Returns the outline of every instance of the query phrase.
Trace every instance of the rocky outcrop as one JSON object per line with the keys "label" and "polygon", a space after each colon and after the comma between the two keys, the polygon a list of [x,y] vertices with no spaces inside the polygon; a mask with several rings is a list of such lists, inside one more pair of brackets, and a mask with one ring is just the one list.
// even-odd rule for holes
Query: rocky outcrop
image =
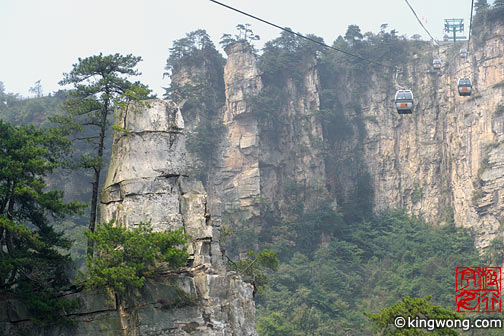
{"label": "rocky outcrop", "polygon": [[[108,221],[115,218],[129,227],[136,225],[143,221],[149,221],[155,230],[171,230],[183,227],[185,232],[190,236],[189,252],[191,256],[190,267],[179,276],[187,284],[185,288],[192,289],[199,303],[192,307],[190,315],[175,313],[171,323],[177,327],[170,332],[183,334],[185,329],[190,328],[192,335],[255,335],[254,307],[251,286],[241,281],[238,276],[226,271],[219,244],[219,222],[213,221],[207,208],[207,196],[200,181],[189,181],[185,174],[185,139],[183,134],[184,124],[179,110],[173,102],[156,100],[147,102],[148,107],[138,107],[128,110],[122,110],[116,118],[124,132],[116,132],[113,145],[113,156],[101,199],[101,221]],[[145,323],[142,319],[138,319],[139,323]]]}
{"label": "rocky outcrop", "polygon": [[473,52],[467,63],[459,61],[449,75],[450,82],[454,84],[458,76],[466,75],[472,78],[475,84],[475,94],[469,99],[456,96],[452,104],[453,110],[453,122],[448,124],[447,130],[448,144],[448,151],[452,165],[453,205],[455,212],[455,220],[458,225],[472,228],[477,236],[477,247],[482,248],[488,246],[491,240],[504,233],[502,225],[504,204],[502,199],[504,182],[504,176],[501,169],[504,164],[503,150],[504,126],[504,25],[493,27],[483,44],[476,49],[474,44],[482,41],[474,41],[472,48]]}
{"label": "rocky outcrop", "polygon": [[[310,209],[317,205],[320,199],[327,197],[324,151],[320,145],[323,141],[321,120],[313,112],[320,109],[320,86],[315,57],[307,59],[301,71],[304,79],[300,82],[291,78],[287,80],[282,92],[283,97],[274,97],[275,100],[282,101],[280,111],[258,111],[258,103],[265,88],[253,48],[246,41],[238,41],[229,45],[225,49],[228,57],[223,72],[225,100],[221,108],[211,113],[213,117],[225,126],[223,135],[214,143],[216,148],[208,168],[205,172],[210,207],[215,215],[223,218],[227,224],[232,225],[232,231],[239,230],[241,225],[247,225],[246,230],[250,230],[258,234],[265,229],[261,219],[262,211],[273,211],[285,220],[292,215],[292,198],[302,199],[305,209]],[[199,77],[208,77],[204,61],[199,68],[181,68],[174,72],[172,79],[177,86],[198,81]],[[202,116],[201,110],[185,103],[182,108],[184,116]],[[268,115],[275,116],[276,120],[268,123]],[[197,128],[197,123],[192,123],[191,130]],[[253,248],[253,245],[239,248]],[[194,157],[195,153],[189,153],[190,157]],[[298,187],[289,189],[288,185]],[[263,208],[268,203],[268,209]],[[191,162],[198,161],[192,158]]]}
{"label": "rocky outcrop", "polygon": [[316,116],[316,111],[320,111],[320,81],[315,58],[311,57],[302,62],[303,66],[297,70],[302,76],[302,81],[297,81],[292,78],[287,78],[285,84],[282,88],[284,97],[278,97],[282,102],[280,111],[272,111],[268,113],[278,113],[278,122],[267,132],[263,127],[260,134],[261,155],[260,159],[262,196],[268,200],[285,220],[293,214],[289,199],[295,198],[301,200],[304,210],[315,209],[320,200],[328,196],[326,186],[327,182],[323,143],[323,135],[321,119]]}
{"label": "rocky outcrop", "polygon": [[150,221],[152,226],[156,230],[176,229],[183,226],[182,215],[180,211],[180,185],[179,178],[185,173],[186,167],[185,153],[184,122],[174,103],[158,101],[149,101],[147,106],[134,108],[130,107],[128,111],[121,111],[115,116],[116,124],[122,130],[115,133],[112,149],[112,157],[101,195],[100,222],[109,221],[115,219],[121,222],[129,228],[142,221]]}
{"label": "rocky outcrop", "polygon": [[[504,54],[504,27],[495,24],[492,29],[472,39],[469,58],[460,59],[457,46],[445,45],[437,48],[425,48],[418,53],[409,55],[399,71],[375,70],[367,72],[364,80],[345,70],[337,74],[338,80],[334,87],[321,87],[319,70],[315,59],[306,59],[296,71],[302,74],[301,83],[288,78],[280,88],[284,96],[279,110],[272,111],[280,121],[272,131],[264,128],[250,99],[267,89],[255,57],[247,43],[234,43],[226,48],[228,57],[224,75],[226,102],[219,113],[228,129],[213,159],[208,186],[211,202],[228,211],[241,211],[247,220],[261,214],[254,200],[265,198],[280,217],[289,221],[288,185],[298,186],[295,194],[307,210],[328,196],[344,204],[364,183],[369,185],[369,198],[374,212],[395,208],[402,208],[425,218],[433,224],[454,220],[457,226],[470,227],[475,233],[477,246],[483,250],[495,237],[502,236],[504,168],[503,156],[504,124]],[[350,126],[340,125],[341,129],[350,128],[354,131],[338,137],[327,146],[329,134],[325,133],[323,122],[312,113],[320,109],[321,91],[329,89],[337,99]],[[413,115],[397,115],[393,102],[395,90],[405,87],[411,88],[415,95],[416,106]],[[472,77],[475,91],[471,97],[458,97],[456,85],[459,77]],[[440,57],[444,63],[440,73],[432,69],[432,58]],[[258,221],[256,232],[262,229]]]}
{"label": "rocky outcrop", "polygon": [[[471,228],[476,235],[476,246],[484,249],[494,237],[503,233],[500,227],[503,205],[501,196],[504,180],[500,171],[503,163],[501,142],[504,138],[502,112],[498,112],[504,101],[503,91],[504,75],[504,27],[496,26],[487,35],[486,40],[482,41],[475,37],[470,48],[471,54],[467,60],[459,58],[457,49],[451,45],[439,47],[444,67],[440,75],[431,70],[429,60],[436,55],[413,59],[398,79],[401,84],[412,88],[416,98],[416,109],[412,115],[402,116],[395,114],[391,103],[393,92],[379,85],[379,80],[373,79],[371,86],[379,89],[366,92],[363,109],[367,135],[364,141],[365,157],[375,193],[374,205],[376,210],[400,207],[423,216],[433,223],[441,222],[453,214],[456,225]],[[473,78],[474,92],[471,97],[460,97],[457,92],[457,82],[460,77]]]}
{"label": "rocky outcrop", "polygon": [[[322,148],[318,145],[322,140],[322,128],[320,120],[312,113],[320,108],[320,87],[315,58],[308,59],[305,66],[301,71],[304,77],[303,83],[297,83],[292,79],[287,80],[285,87],[285,98],[280,111],[268,111],[264,113],[279,114],[277,118],[280,122],[266,129],[254,102],[260,95],[264,88],[256,57],[251,46],[242,40],[226,46],[227,60],[224,70],[225,103],[218,113],[218,117],[226,127],[225,133],[218,142],[216,151],[209,169],[207,186],[213,207],[236,219],[252,222],[261,214],[260,199],[265,199],[285,218],[290,211],[283,200],[291,195],[285,189],[286,184],[303,186],[299,196],[304,198],[304,205],[308,208],[315,204],[322,194],[326,196],[325,181],[325,164]],[[173,74],[177,84],[191,82],[186,78],[188,73],[194,73],[195,82],[204,70],[204,63],[199,70],[184,70]],[[194,115],[196,111],[186,111],[187,114]],[[275,97],[278,101],[283,98]]]}
{"label": "rocky outcrop", "polygon": [[223,211],[232,212],[239,212],[243,218],[249,219],[254,216],[259,215],[259,211],[253,200],[261,195],[259,165],[259,134],[257,117],[251,113],[249,98],[257,94],[262,88],[262,83],[257,66],[255,62],[255,57],[248,43],[236,43],[226,48],[228,58],[224,71],[225,94],[226,98],[225,106],[221,111],[221,117],[227,129],[220,144],[210,183],[211,188],[216,200],[220,200]]}
{"label": "rocky outcrop", "polygon": [[220,223],[212,218],[207,208],[207,195],[200,181],[190,180],[186,175],[184,122],[177,106],[172,101],[150,100],[117,112],[115,117],[118,128],[114,136],[111,162],[101,195],[100,222],[114,220],[131,229],[141,222],[149,222],[155,230],[172,230],[182,227],[190,237],[188,249],[190,256],[186,267],[178,270],[161,270],[128,300],[121,304],[99,293],[74,293],[66,297],[80,301],[79,308],[67,311],[67,315],[75,322],[73,326],[35,328],[26,309],[20,302],[11,300],[0,302],[0,311],[10,311],[0,323],[0,335],[24,334],[39,335],[233,335],[255,336],[255,314],[252,285],[243,282],[237,274],[227,271],[219,243]]}

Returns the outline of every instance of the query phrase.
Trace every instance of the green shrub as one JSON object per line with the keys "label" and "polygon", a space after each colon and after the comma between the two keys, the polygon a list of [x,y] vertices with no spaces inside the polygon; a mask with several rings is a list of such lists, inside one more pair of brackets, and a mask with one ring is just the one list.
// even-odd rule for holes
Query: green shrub
{"label": "green shrub", "polygon": [[94,232],[87,231],[85,236],[96,245],[96,256],[88,256],[87,263],[88,274],[83,274],[86,288],[110,289],[119,294],[124,294],[128,288],[141,288],[144,284],[145,278],[153,274],[155,263],[160,262],[167,262],[173,269],[184,265],[189,255],[186,251],[186,246],[188,237],[182,232],[182,228],[171,232],[154,232],[148,224],[142,223],[131,231],[122,225],[114,226],[114,222],[110,221],[98,226]]}
{"label": "green shrub", "polygon": [[412,202],[415,203],[419,202],[423,197],[423,189],[420,184],[420,182],[418,182],[413,191],[411,198],[412,198]]}
{"label": "green shrub", "polygon": [[483,255],[483,260],[485,260],[486,264],[490,266],[493,265],[500,265],[503,263],[504,259],[504,242],[503,242],[501,237],[497,237],[493,239]]}
{"label": "green shrub", "polygon": [[242,258],[236,263],[228,259],[228,265],[230,269],[240,274],[244,280],[251,281],[255,288],[262,294],[262,289],[268,282],[266,272],[267,270],[278,271],[279,261],[275,252],[268,249],[266,249],[257,253],[253,251],[248,251],[246,258]]}
{"label": "green shrub", "polygon": [[484,196],[484,192],[480,189],[474,189],[472,195],[472,201],[473,205],[477,205],[475,204]]}

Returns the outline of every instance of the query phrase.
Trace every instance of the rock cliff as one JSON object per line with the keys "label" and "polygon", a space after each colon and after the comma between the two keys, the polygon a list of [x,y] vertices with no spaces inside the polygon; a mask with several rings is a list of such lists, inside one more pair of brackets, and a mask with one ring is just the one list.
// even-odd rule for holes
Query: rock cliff
{"label": "rock cliff", "polygon": [[262,88],[262,84],[258,69],[255,63],[255,57],[247,44],[238,43],[227,48],[228,58],[224,71],[225,95],[225,106],[221,111],[221,117],[226,128],[222,143],[220,143],[213,176],[210,181],[211,189],[221,200],[223,205],[222,211],[232,211],[238,209],[242,212],[245,219],[258,214],[258,210],[253,200],[261,195],[260,185],[259,162],[259,131],[257,119],[250,111],[251,107],[246,98],[259,92]]}
{"label": "rock cliff", "polygon": [[[304,78],[299,86],[291,80],[287,80],[285,94],[287,102],[279,111],[266,111],[270,116],[276,114],[276,121],[266,120],[269,116],[262,116],[258,113],[257,101],[264,89],[262,78],[253,49],[247,42],[236,42],[225,48],[228,57],[223,71],[224,85],[223,91],[225,99],[224,104],[214,111],[213,118],[221,121],[225,127],[223,133],[215,143],[216,148],[211,159],[211,163],[205,172],[211,207],[216,215],[221,215],[231,226],[251,224],[252,230],[259,234],[264,227],[260,219],[264,214],[264,203],[269,204],[268,211],[274,211],[284,218],[289,218],[289,208],[284,200],[292,195],[285,187],[289,185],[299,185],[310,192],[303,192],[298,196],[303,199],[303,207],[310,208],[323,196],[327,196],[325,162],[322,149],[317,145],[321,142],[322,126],[320,120],[312,113],[320,108],[319,88],[320,84],[314,58],[308,59],[302,71]],[[197,83],[199,78],[209,76],[203,63],[200,68],[192,66],[175,69],[172,78],[172,85],[182,86],[187,83]],[[198,108],[182,108],[185,120],[185,115],[199,115]],[[195,161],[195,153],[190,153],[191,161]],[[279,123],[280,127],[276,128],[272,123]]]}
{"label": "rock cliff", "polygon": [[[284,221],[293,210],[286,205],[294,192],[304,208],[309,208],[328,195],[342,205],[366,189],[373,211],[396,208],[403,208],[414,214],[423,216],[433,224],[454,220],[457,225],[471,228],[476,235],[476,245],[484,250],[495,237],[502,236],[503,208],[504,140],[504,54],[504,26],[495,24],[489,31],[472,39],[468,59],[459,58],[457,45],[424,48],[420,53],[409,53],[397,71],[374,70],[367,73],[364,80],[354,78],[352,71],[340,71],[334,84],[329,86],[320,78],[323,71],[315,58],[305,59],[296,71],[302,75],[299,82],[288,76],[279,87],[282,91],[282,104],[276,109],[272,106],[266,113],[278,117],[274,128],[262,119],[262,112],[253,99],[266,91],[265,76],[258,67],[258,59],[246,43],[238,42],[226,47],[228,58],[224,69],[225,103],[216,113],[226,127],[208,171],[210,178],[208,185],[210,203],[220,202],[224,210],[240,209],[242,216],[251,221],[262,213],[256,201],[264,198]],[[322,110],[321,101],[329,90],[341,108],[341,121],[328,131],[326,122],[314,113]],[[393,102],[395,90],[406,87],[413,89],[417,107],[412,115],[397,115]],[[460,77],[472,77],[475,92],[470,98],[457,95],[457,82]],[[444,62],[440,73],[432,69],[432,59],[438,57]],[[258,221],[254,224],[256,233],[264,229],[265,224]],[[294,191],[286,189],[291,185],[301,186]]]}
{"label": "rock cliff", "polygon": [[[377,79],[373,79],[373,87],[380,88],[372,93],[367,92],[364,98],[363,111],[367,135],[364,140],[365,158],[375,193],[374,206],[376,210],[388,208],[402,207],[435,223],[453,214],[456,225],[471,228],[476,235],[476,244],[480,249],[488,246],[491,240],[502,233],[500,226],[503,206],[502,201],[502,149],[501,144],[504,134],[502,115],[504,70],[504,27],[496,25],[484,38],[477,36],[472,40],[468,59],[461,59],[453,45],[441,46],[439,52],[444,65],[440,75],[435,73],[428,62],[421,58],[413,59],[398,80],[414,90],[416,98],[416,109],[412,116],[400,116],[394,112],[390,102],[393,98],[392,92],[380,87]],[[471,97],[460,97],[457,92],[457,82],[460,77],[472,78],[475,91]],[[434,50],[429,59],[437,57]]]}
{"label": "rock cliff", "polygon": [[[400,208],[424,217],[434,225],[453,220],[456,225],[470,228],[475,234],[477,247],[483,250],[495,239],[504,237],[504,25],[493,25],[486,33],[474,36],[469,47],[469,58],[460,59],[457,46],[424,47],[409,53],[397,71],[371,69],[358,77],[354,71],[340,67],[330,72],[314,54],[300,59],[295,69],[272,81],[271,75],[263,72],[252,47],[241,40],[225,47],[228,58],[224,67],[218,61],[182,62],[172,69],[172,86],[193,95],[186,95],[177,103],[156,100],[118,112],[115,123],[124,131],[115,132],[112,158],[101,197],[101,221],[116,219],[130,227],[149,220],[156,230],[183,228],[191,237],[189,266],[176,273],[166,271],[149,282],[132,303],[121,305],[95,294],[71,293],[82,301],[81,308],[67,313],[76,321],[76,328],[33,329],[25,307],[15,300],[0,301],[2,335],[31,331],[31,335],[101,334],[112,335],[255,335],[255,316],[251,285],[245,283],[235,274],[226,270],[219,243],[221,222],[225,221],[236,227],[248,224],[256,234],[269,234],[267,213],[288,224],[296,219],[297,210],[315,209],[323,201],[331,200],[331,206],[344,208],[347,204],[367,202],[373,211]],[[398,115],[393,104],[394,92],[400,88],[411,88],[415,96],[415,109],[413,115]],[[473,79],[474,91],[471,97],[457,96],[457,81],[461,76]],[[444,66],[439,73],[432,69],[431,59],[440,57]],[[203,178],[205,186],[189,177],[191,169]],[[189,154],[185,151],[186,143],[184,134],[188,134]],[[332,238],[321,237],[321,245]],[[181,300],[181,296],[197,299]]]}
{"label": "rock cliff", "polygon": [[74,321],[74,325],[57,327],[38,327],[31,322],[25,306],[16,300],[0,301],[1,321],[0,335],[26,334],[33,335],[230,335],[255,336],[255,314],[252,285],[245,283],[233,272],[227,271],[219,243],[220,222],[212,218],[207,207],[207,195],[200,181],[190,180],[186,175],[184,122],[177,106],[172,101],[152,100],[117,112],[115,120],[121,131],[116,131],[114,136],[111,162],[101,196],[100,222],[114,219],[130,228],[142,222],[150,222],[155,230],[176,229],[182,227],[190,239],[188,251],[190,255],[187,267],[178,271],[168,270],[162,271],[131,298],[120,304],[114,299],[102,294],[85,292],[69,294],[65,298],[76,298],[80,303],[80,307],[67,311],[67,316]]}

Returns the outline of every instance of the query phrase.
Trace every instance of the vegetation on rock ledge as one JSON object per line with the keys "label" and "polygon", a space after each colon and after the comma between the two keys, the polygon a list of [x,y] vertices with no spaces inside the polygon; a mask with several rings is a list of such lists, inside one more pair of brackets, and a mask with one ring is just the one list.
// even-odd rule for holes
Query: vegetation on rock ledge
{"label": "vegetation on rock ledge", "polygon": [[87,274],[81,274],[87,288],[110,289],[119,295],[123,295],[130,289],[143,287],[146,278],[155,272],[155,265],[163,262],[168,263],[169,267],[174,268],[184,266],[189,255],[186,251],[187,238],[182,229],[168,232],[153,232],[149,224],[142,223],[130,230],[120,224],[116,225],[111,221],[98,226],[94,232],[86,231],[86,237],[95,244],[97,256],[88,256],[87,263]]}

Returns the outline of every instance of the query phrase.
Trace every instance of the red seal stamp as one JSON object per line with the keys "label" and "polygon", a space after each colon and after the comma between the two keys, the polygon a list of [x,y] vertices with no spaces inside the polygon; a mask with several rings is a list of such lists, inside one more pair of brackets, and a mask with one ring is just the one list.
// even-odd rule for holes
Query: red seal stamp
{"label": "red seal stamp", "polygon": [[455,299],[457,312],[468,312],[491,313],[501,312],[501,267],[456,267],[456,274]]}

